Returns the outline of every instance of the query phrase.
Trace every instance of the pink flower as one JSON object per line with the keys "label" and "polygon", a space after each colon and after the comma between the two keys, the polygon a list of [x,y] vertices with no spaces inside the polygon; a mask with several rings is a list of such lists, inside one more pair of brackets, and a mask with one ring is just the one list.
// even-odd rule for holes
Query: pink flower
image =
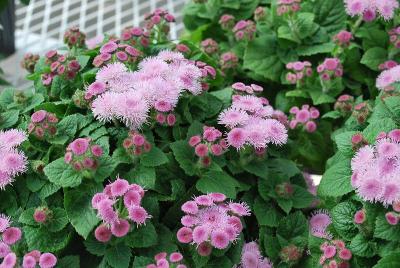
{"label": "pink flower", "polygon": [[6,256],[10,253],[11,253],[11,249],[10,248],[6,243],[2,242],[0,242],[0,258],[4,258]]}
{"label": "pink flower", "polygon": [[140,194],[136,191],[130,190],[126,192],[124,196],[124,204],[126,208],[128,208],[132,206],[132,205],[139,206],[142,198]]}
{"label": "pink flower", "polygon": [[364,210],[360,210],[356,212],[354,216],[354,222],[357,224],[361,224],[365,222],[366,218],[366,214]]}
{"label": "pink flower", "polygon": [[54,268],[57,263],[57,259],[53,254],[49,253],[43,253],[40,257],[39,264],[41,268]]}
{"label": "pink flower", "polygon": [[389,212],[385,214],[385,217],[387,221],[390,225],[397,225],[399,221],[399,218],[397,214],[396,216],[396,214],[392,212]]}
{"label": "pink flower", "polygon": [[198,211],[198,207],[196,202],[194,201],[188,201],[184,203],[181,208],[182,211],[189,214],[196,214]]}
{"label": "pink flower", "polygon": [[183,258],[182,254],[178,252],[175,252],[171,254],[169,258],[171,262],[175,263],[181,261]]}
{"label": "pink flower", "polygon": [[9,227],[3,232],[2,237],[3,242],[9,245],[13,245],[14,244],[21,239],[22,235],[22,233],[20,229],[16,227]]}
{"label": "pink flower", "polygon": [[74,154],[79,155],[83,155],[88,150],[89,144],[89,140],[85,138],[79,138],[75,140],[67,147],[71,149]]}
{"label": "pink flower", "polygon": [[23,258],[23,262],[22,267],[25,268],[35,268],[36,266],[36,261],[34,257],[29,255],[25,255]]}
{"label": "pink flower", "polygon": [[45,222],[47,218],[47,214],[45,210],[39,208],[35,210],[33,216],[34,220],[39,223],[43,223]]}
{"label": "pink flower", "polygon": [[41,122],[45,119],[47,112],[44,110],[40,110],[32,114],[31,119],[32,122],[37,123]]}
{"label": "pink flower", "polygon": [[197,248],[197,252],[198,252],[200,256],[209,256],[211,253],[212,249],[211,245],[210,245],[207,243],[204,242],[200,244]]}
{"label": "pink flower", "polygon": [[326,246],[323,251],[324,257],[328,259],[334,257],[336,254],[336,247],[334,246],[328,245],[330,246]]}
{"label": "pink flower", "polygon": [[197,145],[201,142],[201,137],[197,135],[198,136],[192,136],[189,140],[189,144],[191,147],[195,147]]}
{"label": "pink flower", "polygon": [[112,234],[109,228],[107,227],[103,224],[101,224],[95,229],[95,233],[94,234],[96,239],[99,241],[104,243],[109,241],[111,238]]}
{"label": "pink flower", "polygon": [[10,217],[3,214],[0,214],[0,233],[2,233],[10,226],[11,220],[10,222]]}
{"label": "pink flower", "polygon": [[239,109],[232,108],[228,108],[221,113],[218,118],[218,123],[224,125],[229,128],[233,128],[239,125],[243,125],[244,124],[249,120],[249,116],[246,112]]}
{"label": "pink flower", "polygon": [[204,206],[212,206],[214,204],[213,201],[212,197],[208,195],[201,195],[199,196],[198,196],[194,199],[197,204],[197,205]]}
{"label": "pink flower", "polygon": [[227,137],[227,141],[229,145],[239,149],[244,146],[248,137],[248,134],[241,128],[234,128],[228,133]]}
{"label": "pink flower", "polygon": [[111,53],[115,51],[116,49],[117,51],[118,46],[115,42],[111,41],[109,41],[100,48],[100,53]]}
{"label": "pink flower", "polygon": [[147,219],[150,218],[150,217],[147,212],[143,207],[134,205],[131,205],[128,209],[129,214],[129,218],[137,224],[139,225],[144,224]]}
{"label": "pink flower", "polygon": [[215,248],[222,249],[226,248],[229,244],[229,239],[226,233],[225,232],[216,230],[211,233],[211,245],[215,247]]}
{"label": "pink flower", "polygon": [[345,248],[340,250],[339,251],[339,258],[343,260],[350,260],[352,257],[352,253],[349,249]]}
{"label": "pink flower", "polygon": [[111,232],[114,236],[118,237],[122,237],[126,235],[129,231],[130,229],[130,225],[128,221],[124,219],[118,219],[111,224]]}
{"label": "pink flower", "polygon": [[247,216],[251,215],[250,210],[250,209],[247,204],[243,202],[241,203],[235,203],[231,202],[230,204],[229,202],[229,209],[235,214],[239,216]]}
{"label": "pink flower", "polygon": [[179,242],[184,243],[190,243],[193,239],[192,233],[192,229],[191,229],[187,227],[183,227],[179,229],[177,233],[177,238]]}
{"label": "pink flower", "polygon": [[208,148],[206,144],[198,144],[197,146],[196,144],[195,150],[195,154],[200,157],[203,157],[207,155],[208,153]]}
{"label": "pink flower", "polygon": [[11,268],[15,267],[17,260],[16,254],[14,252],[10,252],[12,253],[7,254],[0,265],[2,267],[7,268]]}
{"label": "pink flower", "polygon": [[93,145],[91,148],[91,151],[94,156],[98,157],[102,156],[103,152],[103,148],[102,150],[101,146],[97,145]]}
{"label": "pink flower", "polygon": [[119,178],[117,178],[111,185],[111,192],[112,196],[116,197],[118,196],[122,196],[128,191],[129,187],[129,183],[127,180]]}
{"label": "pink flower", "polygon": [[332,220],[328,212],[324,210],[318,210],[314,212],[313,213],[309,221],[310,229],[311,234],[317,237],[327,238],[329,235],[326,231],[327,227],[332,223]]}

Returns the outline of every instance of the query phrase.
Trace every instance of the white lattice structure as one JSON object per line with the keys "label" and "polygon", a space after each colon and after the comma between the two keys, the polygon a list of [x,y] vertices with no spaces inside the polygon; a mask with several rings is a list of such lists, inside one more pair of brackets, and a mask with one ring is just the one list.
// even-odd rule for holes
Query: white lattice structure
{"label": "white lattice structure", "polygon": [[27,51],[42,54],[46,51],[53,48],[59,47],[62,43],[63,34],[66,29],[72,26],[78,26],[82,31],[86,33],[88,38],[95,37],[104,33],[111,34],[120,34],[121,30],[129,26],[139,26],[143,20],[144,15],[158,7],[166,9],[170,12],[175,15],[177,22],[171,25],[171,38],[176,39],[183,28],[182,21],[182,11],[184,4],[189,0],[30,0],[30,4],[26,6],[21,4],[17,4],[16,13],[16,43],[17,53],[10,59],[2,65],[8,75],[8,80],[15,85],[21,85],[23,80],[20,74],[23,73],[20,68],[18,62]]}

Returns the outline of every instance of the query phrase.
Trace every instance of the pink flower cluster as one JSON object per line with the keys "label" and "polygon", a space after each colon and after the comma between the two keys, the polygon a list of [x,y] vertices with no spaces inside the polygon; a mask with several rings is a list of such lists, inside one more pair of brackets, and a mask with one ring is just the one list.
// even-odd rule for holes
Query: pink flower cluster
{"label": "pink flower cluster", "polygon": [[330,242],[324,242],[320,247],[322,254],[320,258],[319,263],[324,268],[349,268],[350,266],[349,261],[352,257],[352,252],[346,248],[345,243],[341,240],[334,240]]}
{"label": "pink flower cluster", "polygon": [[76,58],[67,54],[63,55],[59,55],[56,50],[49,50],[45,55],[46,59],[45,62],[50,65],[50,72],[42,74],[42,77],[41,77],[43,85],[47,86],[51,85],[54,77],[58,75],[66,79],[70,80],[74,79],[76,75],[80,69],[80,65]]}
{"label": "pink flower cluster", "polygon": [[150,43],[150,32],[146,31],[139,27],[128,27],[123,30],[121,34],[121,41],[125,42],[129,45],[131,46],[138,47],[139,44],[143,47],[148,47]]}
{"label": "pink flower cluster", "polygon": [[27,159],[23,152],[18,150],[17,147],[27,138],[25,133],[21,131],[14,129],[4,131],[0,131],[0,190],[4,189],[5,187],[13,182],[15,177],[20,174],[25,172],[27,168]]}
{"label": "pink flower cluster", "polygon": [[363,16],[364,21],[371,21],[375,19],[378,12],[382,18],[386,20],[392,19],[394,15],[397,8],[399,8],[399,4],[397,0],[377,0],[379,1],[373,0],[344,0],[347,14],[351,16]]}
{"label": "pink flower cluster", "polygon": [[28,133],[32,133],[39,139],[48,138],[53,136],[56,134],[57,130],[56,126],[58,122],[58,119],[55,114],[48,112],[44,110],[41,110],[37,111],[31,115],[31,121],[28,126]]}
{"label": "pink flower cluster", "polygon": [[139,63],[139,70],[131,73],[123,63],[116,63],[110,64],[100,69],[96,75],[96,81],[87,87],[85,98],[92,101],[92,110],[96,118],[102,121],[121,120],[129,127],[133,129],[138,129],[147,121],[150,110],[153,109],[156,111],[156,117],[158,122],[167,121],[168,126],[175,124],[175,117],[172,113],[178,102],[180,96],[185,90],[195,95],[200,94],[203,90],[203,86],[202,82],[207,78],[209,73],[215,74],[215,70],[210,66],[198,67],[199,63],[186,60],[181,53],[169,51],[162,51],[156,56],[147,58]]}
{"label": "pink flower cluster", "polygon": [[286,14],[291,14],[296,12],[300,10],[300,6],[301,0],[278,0],[277,4],[278,4],[277,10],[277,14],[280,16]]}
{"label": "pink flower cluster", "polygon": [[174,252],[170,254],[168,259],[168,254],[165,252],[161,252],[154,256],[154,258],[156,262],[156,264],[150,264],[145,267],[148,268],[167,268],[171,267],[182,268],[186,268],[187,266],[181,263],[183,260],[183,256],[182,254],[178,252]]}
{"label": "pink flower cluster", "polygon": [[343,67],[339,59],[337,58],[326,58],[322,64],[321,64],[317,67],[317,71],[319,74],[322,80],[327,81],[328,81],[335,78],[336,77],[342,77],[343,73]]}
{"label": "pink flower cluster", "polygon": [[201,137],[200,135],[192,136],[189,140],[189,145],[195,148],[195,154],[200,158],[200,162],[203,166],[208,167],[211,163],[211,159],[209,155],[210,153],[215,156],[219,156],[223,154],[227,148],[226,141],[222,137],[222,133],[217,129],[213,127],[203,126],[203,134]]}
{"label": "pink flower cluster", "polygon": [[292,114],[292,118],[289,123],[290,129],[294,129],[299,126],[303,126],[306,131],[310,133],[316,131],[317,127],[315,120],[319,118],[320,114],[317,108],[313,107],[311,107],[308,105],[303,105],[300,110],[299,107],[295,106],[290,109],[290,114]]}
{"label": "pink flower cluster", "polygon": [[161,32],[166,33],[166,35],[169,31],[169,23],[175,22],[175,17],[167,11],[163,9],[159,8],[156,8],[153,13],[147,14],[144,16],[146,29],[151,30],[157,26]]}
{"label": "pink flower cluster", "polygon": [[296,84],[298,82],[302,82],[304,78],[312,76],[312,72],[311,63],[308,61],[300,62],[302,61],[299,61],[295,62],[290,62],[286,64],[286,68],[290,71],[286,74],[286,78],[288,82],[292,84]]}
{"label": "pink flower cluster", "polygon": [[237,56],[234,52],[225,52],[227,53],[223,53],[220,57],[220,61],[219,62],[221,70],[223,71],[235,69],[238,65],[239,60]]}
{"label": "pink flower cluster", "polygon": [[[257,149],[266,148],[269,143],[281,145],[287,142],[287,130],[284,125],[277,120],[272,118],[274,114],[274,109],[268,104],[268,100],[264,98],[251,95],[233,95],[232,100],[232,105],[221,113],[218,118],[218,123],[224,126],[230,130],[227,134],[227,141],[229,145],[239,149],[246,145],[252,146]],[[262,91],[262,87],[255,85],[247,86],[241,83],[236,83],[232,86],[237,90],[244,92],[258,92]]]}
{"label": "pink flower cluster", "polygon": [[182,53],[186,55],[187,54],[191,53],[191,49],[186,45],[182,43],[177,44],[175,45],[175,49],[174,51]]}
{"label": "pink flower cluster", "polygon": [[142,52],[134,47],[127,44],[122,43],[118,40],[111,40],[101,46],[100,50],[100,54],[95,57],[92,64],[96,67],[101,67],[113,62],[119,62],[136,63],[141,56],[142,56]]}
{"label": "pink flower cluster", "polygon": [[400,48],[400,26],[399,26],[395,28],[394,28],[389,31],[390,41],[396,48]]}
{"label": "pink flower cluster", "polygon": [[328,211],[324,210],[318,210],[313,212],[311,217],[309,220],[310,234],[316,237],[328,239],[331,240],[332,236],[327,230],[328,226],[332,223],[332,220],[330,216]]}
{"label": "pink flower cluster", "polygon": [[20,64],[21,67],[26,70],[30,73],[33,73],[35,68],[35,66],[38,61],[40,57],[39,55],[30,53],[28,53],[24,55],[23,59]]}
{"label": "pink flower cluster", "polygon": [[236,40],[253,40],[256,30],[256,26],[254,22],[250,20],[241,20],[236,23],[232,30],[235,36]]}
{"label": "pink flower cluster", "polygon": [[385,71],[383,70],[388,70],[399,65],[396,61],[392,60],[388,60],[378,66],[379,70]]}
{"label": "pink flower cluster", "polygon": [[376,87],[381,90],[387,91],[391,91],[395,89],[394,84],[399,82],[400,80],[400,65],[398,65],[394,67],[384,71],[379,75],[376,81]]}
{"label": "pink flower cluster", "polygon": [[41,253],[36,250],[34,250],[24,255],[22,264],[20,265],[18,264],[17,255],[13,251],[11,246],[15,245],[22,237],[22,232],[19,228],[15,227],[10,227],[11,225],[10,217],[0,213],[0,231],[1,235],[0,246],[0,259],[3,259],[0,265],[1,268],[12,268],[16,267],[29,268],[35,268],[38,263],[40,268],[54,268],[57,262],[57,258],[51,253]]}
{"label": "pink flower cluster", "polygon": [[339,46],[343,47],[347,47],[350,45],[350,41],[353,39],[353,35],[351,32],[344,30],[342,30],[333,37],[333,41],[339,45]]}
{"label": "pink flower cluster", "polygon": [[351,162],[352,173],[351,182],[352,185],[356,190],[358,194],[363,200],[373,202],[382,202],[383,204],[390,205],[394,202],[400,200],[400,184],[398,180],[400,173],[399,163],[400,159],[400,129],[395,129],[388,133],[383,132],[379,134],[375,145],[367,145],[358,150]]}
{"label": "pink flower cluster", "polygon": [[220,24],[222,29],[227,30],[231,30],[233,27],[235,23],[235,17],[229,14],[225,14],[221,16],[219,20],[219,24]]}
{"label": "pink flower cluster", "polygon": [[145,152],[145,153],[150,151],[151,149],[151,144],[146,140],[145,136],[141,134],[134,131],[130,131],[127,138],[123,140],[123,146],[128,153],[130,155],[134,155],[138,156]]}
{"label": "pink flower cluster", "polygon": [[85,44],[86,35],[80,31],[78,27],[71,27],[71,28],[67,30],[64,34],[64,43],[68,45],[69,48],[76,47],[83,47]]}
{"label": "pink flower cluster", "polygon": [[220,249],[224,249],[228,247],[230,242],[235,242],[243,228],[240,217],[250,215],[250,210],[246,203],[225,202],[226,198],[224,194],[218,193],[211,193],[206,195],[202,195],[195,197],[193,201],[188,201],[182,205],[181,209],[186,215],[182,217],[181,222],[184,227],[180,228],[177,233],[178,241],[182,243],[192,243],[196,245],[198,253],[202,256],[206,256],[210,255],[213,247]]}
{"label": "pink flower cluster", "polygon": [[152,218],[141,205],[142,199],[145,193],[144,189],[139,184],[130,184],[127,180],[117,177],[117,179],[106,186],[103,192],[97,193],[92,197],[92,207],[97,210],[98,216],[103,222],[96,229],[94,234],[97,240],[104,243],[109,241],[113,235],[117,237],[123,237],[128,234],[131,226],[129,222],[130,221],[139,225],[145,224],[146,220]]}
{"label": "pink flower cluster", "polygon": [[212,55],[218,52],[219,48],[218,43],[214,40],[211,38],[207,38],[201,42],[201,47],[202,51],[203,51],[207,54]]}
{"label": "pink flower cluster", "polygon": [[[232,89],[234,89],[237,93],[239,95],[255,94],[259,93],[263,91],[263,87],[256,84],[246,85],[244,83],[240,82],[237,82],[231,85]],[[263,102],[265,102],[267,105],[269,101],[264,98],[262,98]]]}
{"label": "pink flower cluster", "polygon": [[242,249],[241,262],[238,268],[272,268],[273,266],[270,260],[269,259],[262,256],[260,250],[259,245],[255,242],[251,242],[244,244],[244,245]]}
{"label": "pink flower cluster", "polygon": [[334,109],[340,112],[345,115],[350,113],[352,111],[354,103],[354,97],[350,95],[345,94],[338,97],[337,100],[334,105]]}
{"label": "pink flower cluster", "polygon": [[103,154],[103,149],[98,145],[93,143],[90,138],[78,138],[71,143],[67,146],[66,151],[64,158],[65,163],[69,164],[77,171],[93,171],[97,169],[99,165],[99,159]]}

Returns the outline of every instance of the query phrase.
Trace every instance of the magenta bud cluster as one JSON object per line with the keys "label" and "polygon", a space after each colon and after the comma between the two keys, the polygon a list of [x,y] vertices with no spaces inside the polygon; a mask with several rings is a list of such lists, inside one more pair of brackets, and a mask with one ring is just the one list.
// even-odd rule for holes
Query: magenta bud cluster
{"label": "magenta bud cluster", "polygon": [[320,249],[322,253],[322,255],[319,260],[319,264],[323,267],[329,268],[333,267],[340,268],[350,268],[350,261],[352,257],[352,252],[346,247],[345,243],[341,240],[333,240],[331,241],[326,241],[320,245]]}
{"label": "magenta bud cluster", "polygon": [[123,144],[122,144],[125,149],[128,153],[129,155],[133,155],[138,156],[144,153],[146,153],[150,151],[152,147],[150,143],[147,141],[145,136],[141,134],[134,131],[130,131],[132,132],[129,132],[128,137],[124,139]]}
{"label": "magenta bud cluster", "polygon": [[253,40],[255,35],[256,30],[256,26],[254,22],[251,20],[241,20],[236,23],[232,30],[235,36],[236,40],[240,41],[241,40]]}
{"label": "magenta bud cluster", "polygon": [[196,245],[198,253],[202,256],[206,256],[210,255],[213,247],[219,249],[224,249],[228,247],[230,243],[236,241],[243,228],[241,221],[241,217],[250,215],[250,209],[246,203],[238,203],[226,201],[226,196],[221,193],[209,193],[211,194],[197,196],[193,200],[185,202],[180,209],[186,214],[180,219],[183,227],[178,230],[177,235],[178,241],[186,244],[191,243]]}
{"label": "magenta bud cluster", "polygon": [[286,74],[286,79],[289,83],[294,84],[304,81],[305,78],[308,77],[312,76],[313,70],[312,72],[311,64],[309,61],[305,61],[301,62],[302,61],[299,61],[295,62],[290,62],[286,64],[286,69],[290,71]]}
{"label": "magenta bud cluster", "polygon": [[72,166],[74,170],[79,171],[94,171],[98,168],[99,164],[99,158],[103,155],[103,151],[102,147],[92,142],[91,138],[78,138],[71,143],[67,146],[65,155],[64,156],[64,162]]}
{"label": "magenta bud cluster", "polygon": [[29,72],[29,73],[33,73],[34,71],[35,66],[38,61],[40,57],[39,55],[30,53],[26,53],[23,58],[20,64],[21,67]]}
{"label": "magenta bud cluster", "polygon": [[344,115],[350,114],[353,109],[354,103],[354,97],[350,95],[346,94],[342,94],[344,95],[339,96],[336,101],[334,105],[334,109]]}
{"label": "magenta bud cluster", "polygon": [[57,127],[58,119],[55,114],[48,112],[44,110],[40,110],[35,112],[31,115],[31,121],[28,126],[28,132],[33,135],[39,139],[47,138],[51,137],[55,135],[57,131]]}
{"label": "magenta bud cluster", "polygon": [[180,268],[186,268],[188,267],[184,264],[181,263],[184,261],[183,255],[179,252],[174,252],[170,254],[169,254],[165,252],[160,252],[154,256],[155,264],[150,264],[145,267],[148,268],[167,268],[171,267]]}
{"label": "magenta bud cluster", "polygon": [[227,30],[231,30],[235,24],[235,20],[234,16],[233,16],[229,14],[225,14],[221,16],[219,20],[219,24],[220,24],[222,29]]}
{"label": "magenta bud cluster", "polygon": [[389,31],[389,39],[391,44],[396,48],[400,48],[400,26],[394,28]]}
{"label": "magenta bud cluster", "polygon": [[334,34],[333,40],[336,44],[342,47],[347,47],[349,46],[352,39],[353,39],[353,35],[351,32],[344,30],[341,31],[335,35]]}
{"label": "magenta bud cluster", "polygon": [[220,56],[220,60],[219,62],[221,70],[224,71],[228,70],[235,69],[238,65],[239,60],[237,56],[234,52],[225,52]]}
{"label": "magenta bud cluster", "polygon": [[76,47],[82,47],[85,45],[86,35],[80,31],[78,27],[70,27],[64,34],[63,40],[64,38],[64,43],[68,45],[69,48]]}
{"label": "magenta bud cluster", "polygon": [[58,54],[56,50],[49,50],[45,55],[45,61],[50,67],[50,72],[42,74],[42,83],[46,86],[50,86],[55,76],[59,75],[66,79],[70,80],[74,79],[81,67],[79,63],[76,58],[67,54],[63,55]]}
{"label": "magenta bud cluster", "polygon": [[150,33],[142,28],[140,27],[128,27],[123,30],[121,34],[121,41],[131,46],[136,47],[140,45],[143,47],[148,47],[150,43]]}
{"label": "magenta bud cluster", "polygon": [[180,43],[181,44],[177,44],[175,47],[175,51],[185,54],[190,53],[191,51],[191,50],[187,45]]}
{"label": "magenta bud cluster", "polygon": [[145,22],[145,28],[150,31],[154,29],[157,26],[158,29],[162,32],[166,34],[169,32],[169,23],[175,22],[175,17],[166,10],[165,10],[161,8],[157,8],[154,12],[147,14],[144,16]]}
{"label": "magenta bud cluster", "polygon": [[120,62],[133,63],[137,62],[140,57],[142,56],[142,52],[134,47],[130,45],[118,42],[120,40],[111,40],[101,46],[100,50],[100,54],[95,57],[92,64],[96,67],[101,67],[113,62]]}
{"label": "magenta bud cluster", "polygon": [[92,206],[97,212],[98,217],[103,221],[95,230],[95,238],[99,241],[105,243],[109,241],[112,236],[118,237],[123,237],[127,235],[131,229],[131,224],[135,223],[135,224],[140,225],[145,224],[147,219],[152,218],[141,205],[145,192],[141,186],[137,184],[131,184],[125,179],[117,177],[116,180],[108,184],[103,191],[94,195],[92,199]]}
{"label": "magenta bud cluster", "polygon": [[315,120],[319,118],[320,114],[318,109],[314,107],[307,105],[303,105],[300,110],[300,108],[296,106],[295,106],[290,109],[290,113],[292,117],[289,123],[290,129],[294,129],[299,126],[302,126],[307,132],[311,133],[316,131],[317,127]]}
{"label": "magenta bud cluster", "polygon": [[211,38],[207,38],[201,42],[201,47],[202,51],[206,53],[207,54],[212,55],[218,52],[219,50],[219,46],[217,42],[213,39]]}
{"label": "magenta bud cluster", "polygon": [[352,116],[355,117],[358,123],[361,124],[365,123],[372,110],[369,104],[365,101],[354,105]]}
{"label": "magenta bud cluster", "polygon": [[203,134],[201,137],[200,135],[192,136],[189,140],[189,145],[195,148],[195,154],[200,158],[200,162],[205,168],[211,164],[211,160],[210,155],[219,156],[223,154],[227,149],[227,145],[226,141],[222,137],[222,132],[213,127],[205,126],[203,128]]}
{"label": "magenta bud cluster", "polygon": [[384,70],[388,70],[399,65],[396,61],[392,60],[388,60],[378,66],[379,70],[384,71]]}
{"label": "magenta bud cluster", "polygon": [[338,77],[342,77],[343,73],[343,67],[340,61],[340,59],[336,58],[326,58],[322,64],[321,64],[317,67],[317,71],[323,81],[328,81]]}
{"label": "magenta bud cluster", "polygon": [[[231,86],[237,93],[241,95],[246,94],[255,94],[260,93],[264,90],[263,87],[256,84],[245,85],[245,84],[241,82],[237,82],[231,85]],[[270,104],[269,103],[267,99],[263,98],[266,105]]]}
{"label": "magenta bud cluster", "polygon": [[266,14],[265,7],[261,6],[259,6],[255,9],[254,14],[254,19],[255,21],[259,21],[263,20],[266,16]]}
{"label": "magenta bud cluster", "polygon": [[285,14],[291,15],[299,11],[300,10],[300,6],[301,0],[278,0],[277,5],[277,13],[280,17],[281,16]]}
{"label": "magenta bud cluster", "polygon": [[34,221],[40,224],[44,224],[49,221],[52,217],[52,212],[49,208],[45,207],[39,207],[35,209],[33,216]]}

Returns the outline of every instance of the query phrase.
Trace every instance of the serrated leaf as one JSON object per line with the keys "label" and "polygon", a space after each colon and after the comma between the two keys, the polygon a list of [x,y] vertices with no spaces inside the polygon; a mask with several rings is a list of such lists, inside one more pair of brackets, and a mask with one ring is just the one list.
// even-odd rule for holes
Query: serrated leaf
{"label": "serrated leaf", "polygon": [[140,158],[140,163],[145,166],[150,167],[154,167],[162,165],[168,162],[168,159],[164,153],[158,147],[154,146],[153,145],[151,149],[149,152],[145,153],[142,154]]}
{"label": "serrated leaf", "polygon": [[314,196],[307,190],[297,185],[293,185],[294,191],[293,195],[291,198],[291,199],[293,202],[293,207],[296,208],[305,208],[309,207],[314,200],[315,200],[315,196]]}
{"label": "serrated leaf", "polygon": [[192,176],[196,174],[197,172],[197,167],[195,164],[195,157],[193,148],[189,147],[189,146],[186,141],[177,141],[169,145],[172,150],[176,160],[179,164],[180,167],[184,170],[187,175]]}
{"label": "serrated leaf", "polygon": [[23,229],[25,239],[28,245],[28,250],[38,250],[44,252],[56,252],[66,247],[71,235],[67,229],[60,232],[53,233],[48,231],[45,227],[41,228],[38,228],[30,226],[24,226]]}
{"label": "serrated leaf", "polygon": [[98,224],[100,220],[97,216],[95,211],[92,207],[91,202],[92,196],[91,192],[95,193],[97,188],[97,190],[101,191],[101,187],[96,187],[90,186],[86,186],[74,189],[65,189],[64,200],[64,206],[69,218],[72,225],[75,228],[76,232],[86,239],[90,233],[93,229]]}
{"label": "serrated leaf", "polygon": [[358,230],[354,223],[354,215],[357,210],[354,204],[350,202],[343,202],[335,206],[331,211],[332,222],[335,229],[340,235],[346,239],[351,240],[358,232]]}
{"label": "serrated leaf", "polygon": [[358,256],[365,257],[372,257],[376,254],[377,248],[376,242],[370,241],[370,239],[366,238],[361,234],[357,234],[351,241],[351,242],[348,248],[352,251],[353,254]]}
{"label": "serrated leaf", "polygon": [[302,237],[307,237],[308,235],[308,224],[306,219],[302,212],[298,211],[293,213],[292,213],[285,217],[280,220],[277,230],[277,234],[288,240],[292,239],[293,238],[301,236]]}
{"label": "serrated leaf", "polygon": [[133,230],[126,236],[125,240],[125,244],[133,248],[147,248],[153,246],[157,244],[158,238],[156,231],[152,223],[147,221],[146,225],[139,226],[138,228],[133,228]]}
{"label": "serrated leaf", "polygon": [[352,191],[353,189],[351,185],[350,180],[351,174],[350,161],[341,161],[332,166],[324,173],[318,188],[318,193],[323,196],[327,196],[338,197],[348,193]]}
{"label": "serrated leaf", "polygon": [[398,252],[393,252],[393,253],[384,257],[378,261],[378,263],[372,268],[387,268],[396,267],[400,267],[400,253]]}
{"label": "serrated leaf", "polygon": [[356,131],[348,131],[335,135],[334,139],[338,148],[338,149],[342,154],[347,156],[352,157],[354,153],[353,151],[351,139],[353,135],[357,133]]}
{"label": "serrated leaf", "polygon": [[60,158],[50,163],[44,168],[44,172],[50,182],[62,187],[73,187],[77,186],[82,183],[82,178],[81,174],[76,171],[69,165],[65,163],[63,158]]}
{"label": "serrated leaf", "polygon": [[126,246],[122,244],[118,244],[114,246],[107,249],[105,254],[105,258],[107,262],[111,267],[116,268],[128,268],[129,266],[130,261],[131,257],[131,250]]}
{"label": "serrated leaf", "polygon": [[390,241],[400,241],[400,225],[390,225],[387,221],[384,215],[379,215],[376,219],[374,234],[374,237],[379,238]]}
{"label": "serrated leaf", "polygon": [[230,176],[226,173],[221,171],[209,171],[202,176],[196,183],[196,188],[200,191],[204,193],[208,193],[215,192],[223,193],[229,198],[236,198],[237,189],[240,185],[234,178]]}
{"label": "serrated leaf", "polygon": [[116,164],[111,157],[107,155],[104,155],[100,157],[99,162],[99,166],[96,170],[94,176],[94,180],[97,182],[103,182],[104,180],[105,179],[111,175],[114,170],[116,166]]}
{"label": "serrated leaf", "polygon": [[15,125],[17,122],[19,118],[19,111],[17,110],[9,110],[11,111],[7,111],[0,114],[0,129],[4,129],[9,128]]}
{"label": "serrated leaf", "polygon": [[264,225],[270,227],[277,227],[279,222],[279,218],[283,215],[269,202],[267,202],[263,200],[259,197],[257,197],[254,203],[253,207],[254,213],[257,219],[259,225]]}
{"label": "serrated leaf", "polygon": [[132,183],[136,183],[146,188],[147,189],[154,189],[156,185],[156,173],[154,168],[152,167],[139,166],[131,172],[128,174],[132,176],[131,177],[127,179]]}
{"label": "serrated leaf", "polygon": [[379,65],[384,61],[381,59],[386,59],[387,57],[387,50],[380,47],[375,47],[367,50],[363,56],[361,60],[361,63],[367,66],[371,69],[376,71],[379,70]]}
{"label": "serrated leaf", "polygon": [[105,255],[107,244],[96,240],[94,237],[95,236],[91,236],[83,242],[87,251],[92,254],[96,256],[101,256]]}

